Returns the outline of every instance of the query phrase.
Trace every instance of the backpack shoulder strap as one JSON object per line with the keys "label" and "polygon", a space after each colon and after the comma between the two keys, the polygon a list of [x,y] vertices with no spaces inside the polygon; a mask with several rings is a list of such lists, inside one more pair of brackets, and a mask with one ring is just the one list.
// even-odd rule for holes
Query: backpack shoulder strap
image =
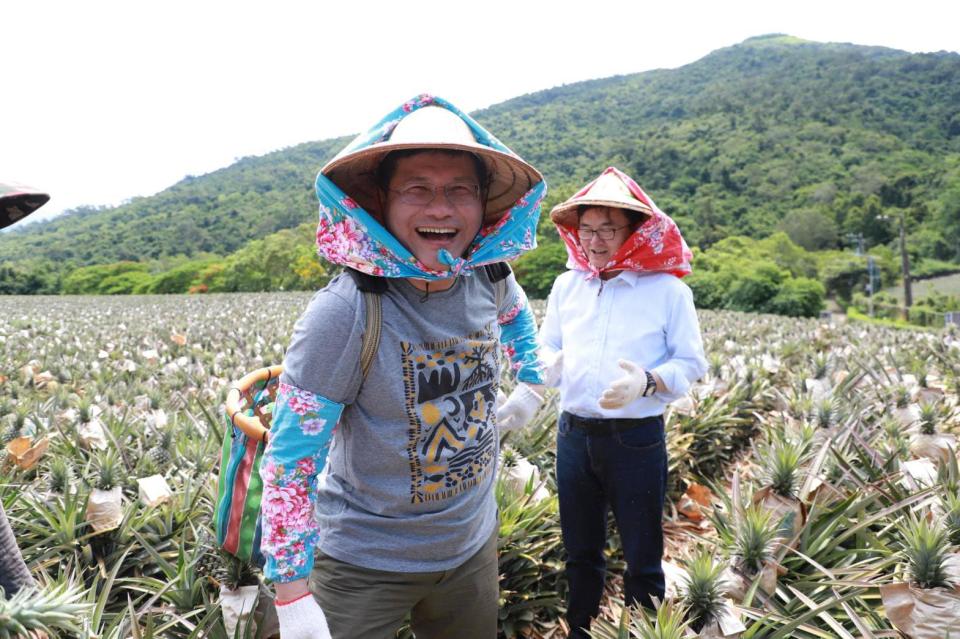
{"label": "backpack shoulder strap", "polygon": [[366,314],[366,324],[362,339],[360,357],[360,363],[363,380],[365,380],[378,350],[381,336],[382,321],[381,294],[387,290],[387,283],[385,279],[360,272],[354,269],[346,268],[347,271],[362,294],[364,299]]}
{"label": "backpack shoulder strap", "polygon": [[506,296],[507,284],[506,280],[512,272],[510,266],[504,262],[498,262],[491,264],[485,265],[484,269],[489,279],[495,288],[496,304],[498,312]]}

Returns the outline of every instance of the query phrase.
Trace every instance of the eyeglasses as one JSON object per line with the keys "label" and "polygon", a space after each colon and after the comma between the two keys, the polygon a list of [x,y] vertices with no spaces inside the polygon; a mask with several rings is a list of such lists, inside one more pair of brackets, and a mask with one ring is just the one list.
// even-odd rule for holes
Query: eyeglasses
{"label": "eyeglasses", "polygon": [[478,203],[480,199],[480,186],[475,184],[455,183],[441,186],[435,186],[423,184],[418,184],[407,186],[400,190],[388,189],[391,193],[395,193],[399,202],[414,206],[427,206],[435,199],[438,190],[442,190],[448,202],[454,206],[466,206]]}
{"label": "eyeglasses", "polygon": [[625,226],[617,227],[605,227],[597,229],[583,228],[577,228],[577,234],[581,241],[589,241],[595,236],[599,237],[602,240],[609,240],[613,239],[617,232],[625,228],[629,228],[629,224]]}

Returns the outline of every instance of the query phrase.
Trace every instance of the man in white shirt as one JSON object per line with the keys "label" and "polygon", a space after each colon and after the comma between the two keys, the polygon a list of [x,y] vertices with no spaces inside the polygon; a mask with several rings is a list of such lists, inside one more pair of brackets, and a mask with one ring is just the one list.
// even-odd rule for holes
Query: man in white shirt
{"label": "man in white shirt", "polygon": [[651,598],[664,596],[662,515],[667,477],[667,459],[662,415],[667,404],[683,395],[707,369],[692,292],[679,278],[689,273],[691,254],[674,222],[662,212],[634,181],[612,166],[571,198],[553,209],[551,216],[568,248],[568,271],[555,280],[540,334],[542,358],[550,364],[547,382],[558,386],[561,394],[557,457],[557,472],[562,534],[568,555],[567,574],[569,589],[567,620],[573,637],[586,637],[592,618],[597,615],[605,578],[605,549],[608,508],[612,509],[620,533],[627,570],[624,576],[626,602],[652,606]]}

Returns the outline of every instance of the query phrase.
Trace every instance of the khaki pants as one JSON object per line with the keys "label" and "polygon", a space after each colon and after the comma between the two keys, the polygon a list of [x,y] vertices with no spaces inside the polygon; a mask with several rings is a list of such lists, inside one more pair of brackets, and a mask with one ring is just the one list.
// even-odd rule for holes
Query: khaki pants
{"label": "khaki pants", "polygon": [[310,588],[325,614],[333,639],[394,639],[408,612],[411,616],[411,625],[417,639],[495,639],[497,630],[498,564],[496,549],[497,536],[496,530],[482,548],[462,565],[446,571],[421,573],[404,573],[380,571],[359,567],[318,553],[310,580]]}

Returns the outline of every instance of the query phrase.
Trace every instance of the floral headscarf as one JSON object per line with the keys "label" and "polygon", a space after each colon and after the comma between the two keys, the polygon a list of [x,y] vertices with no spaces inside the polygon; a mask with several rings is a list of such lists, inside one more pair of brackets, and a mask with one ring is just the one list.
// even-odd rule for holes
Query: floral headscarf
{"label": "floral headscarf", "polygon": [[[536,247],[536,229],[540,211],[540,204],[546,192],[546,183],[541,181],[519,198],[509,211],[495,222],[483,227],[468,248],[465,257],[454,256],[444,249],[439,252],[439,261],[449,267],[448,272],[427,268],[378,221],[322,173],[315,179],[320,218],[316,236],[319,255],[327,260],[371,275],[395,278],[415,278],[427,280],[445,279],[460,274],[471,274],[473,270],[491,263],[511,260]],[[453,112],[467,124],[479,144],[512,155],[516,155],[470,117],[445,100],[427,95],[422,95],[405,103],[388,114],[367,131],[352,141],[341,154],[372,146],[387,140],[395,127],[404,117],[425,106],[438,106]]]}
{"label": "floral headscarf", "polygon": [[[589,279],[608,271],[666,272],[682,278],[691,272],[692,254],[674,221],[659,209],[653,201],[631,177],[613,167],[608,167],[598,178],[589,183],[565,202],[554,209],[553,217],[561,237],[566,245],[568,256],[567,268],[586,271]],[[568,212],[581,204],[592,206],[607,206],[619,208],[641,208],[647,211],[647,219],[636,228],[605,266],[598,269],[591,264],[577,234],[577,221],[575,216],[569,214],[557,216],[558,208]],[[599,200],[590,193],[600,180],[619,179],[626,188],[632,201]]]}

